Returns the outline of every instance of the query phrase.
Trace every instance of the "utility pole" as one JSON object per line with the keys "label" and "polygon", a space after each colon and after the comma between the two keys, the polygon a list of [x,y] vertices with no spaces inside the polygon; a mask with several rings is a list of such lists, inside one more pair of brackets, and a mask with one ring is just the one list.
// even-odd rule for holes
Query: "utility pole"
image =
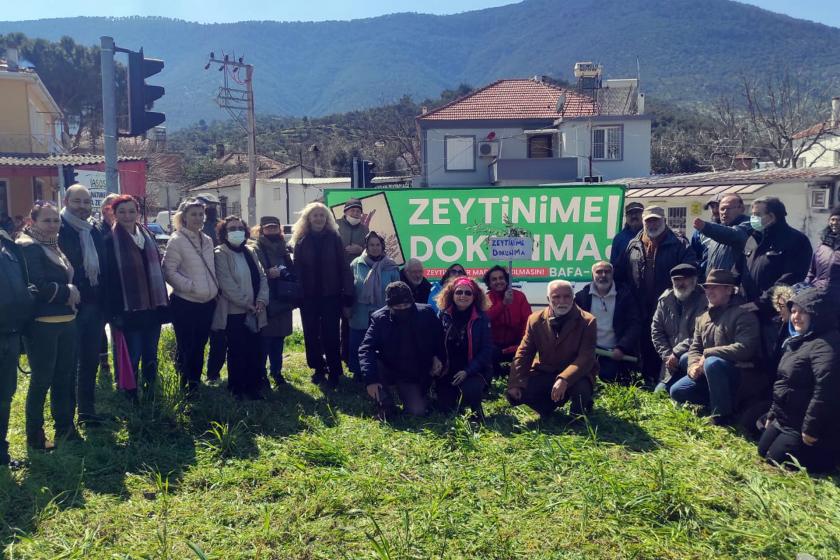
{"label": "utility pole", "polygon": [[[235,59],[229,55],[225,54],[222,59],[217,59],[212,51],[204,70],[209,69],[212,64],[219,64],[219,71],[224,72],[224,81],[217,94],[217,102],[221,108],[226,109],[234,120],[243,128],[247,135],[248,145],[249,178],[248,221],[250,226],[257,225],[256,210],[256,177],[257,167],[256,144],[256,130],[253,85],[253,65],[244,63],[243,57]],[[239,70],[245,68],[245,75],[244,82],[240,77]],[[246,89],[231,87],[231,81]]]}
{"label": "utility pole", "polygon": [[103,108],[104,145],[105,157],[106,188],[108,193],[118,193],[117,148],[117,127],[114,54],[115,50],[114,38],[106,36],[100,37],[101,73]]}

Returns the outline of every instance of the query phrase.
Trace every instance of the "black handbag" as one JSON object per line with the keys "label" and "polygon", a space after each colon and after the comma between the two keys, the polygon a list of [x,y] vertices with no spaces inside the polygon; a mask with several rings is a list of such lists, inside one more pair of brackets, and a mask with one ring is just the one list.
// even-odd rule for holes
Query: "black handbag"
{"label": "black handbag", "polygon": [[301,285],[293,274],[288,268],[284,268],[279,278],[269,280],[271,298],[267,310],[269,316],[274,316],[278,314],[286,312],[299,306],[303,296],[303,290]]}

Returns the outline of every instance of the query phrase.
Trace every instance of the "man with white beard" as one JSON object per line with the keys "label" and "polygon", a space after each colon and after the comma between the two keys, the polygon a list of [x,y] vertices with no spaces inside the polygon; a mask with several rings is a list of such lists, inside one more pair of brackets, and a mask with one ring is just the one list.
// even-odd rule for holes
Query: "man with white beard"
{"label": "man with white beard", "polygon": [[659,298],[652,322],[651,331],[653,345],[662,360],[662,367],[658,384],[655,391],[669,391],[671,386],[686,374],[688,353],[696,318],[705,312],[709,305],[703,289],[698,283],[698,269],[691,265],[681,264],[671,269],[670,274],[673,288],[668,290]]}
{"label": "man with white beard", "polygon": [[[665,219],[665,211],[662,207],[652,206],[646,208],[643,214],[643,229],[629,244],[623,256],[616,265],[615,276],[616,281],[628,283],[633,289],[640,304],[644,324],[650,324],[660,296],[671,287],[670,270],[678,264],[690,264],[696,266],[696,255],[667,225]],[[659,376],[661,365],[661,359],[648,337],[642,337],[640,343],[641,370],[647,387],[653,388]]]}
{"label": "man with white beard", "polygon": [[526,405],[533,409],[543,418],[549,417],[556,408],[570,402],[570,412],[575,415],[587,414],[591,410],[593,389],[598,370],[598,363],[595,357],[597,334],[596,320],[592,315],[582,310],[575,304],[572,284],[564,280],[555,280],[549,283],[547,291],[549,305],[545,310],[531,314],[528,320],[524,336],[516,352],[511,368],[506,396],[512,406]]}

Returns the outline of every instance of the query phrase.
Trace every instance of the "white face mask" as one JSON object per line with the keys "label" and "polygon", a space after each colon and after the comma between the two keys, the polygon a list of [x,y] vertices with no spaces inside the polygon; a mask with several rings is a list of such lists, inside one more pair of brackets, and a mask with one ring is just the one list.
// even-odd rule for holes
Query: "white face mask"
{"label": "white face mask", "polygon": [[228,233],[228,241],[231,245],[236,246],[242,245],[245,241],[245,232],[241,231],[232,231]]}
{"label": "white face mask", "polygon": [[756,231],[760,232],[764,229],[764,225],[761,217],[756,215],[751,215],[750,220],[750,224],[752,228]]}
{"label": "white face mask", "polygon": [[350,225],[354,226],[358,225],[361,221],[361,218],[356,218],[348,215],[344,217]]}

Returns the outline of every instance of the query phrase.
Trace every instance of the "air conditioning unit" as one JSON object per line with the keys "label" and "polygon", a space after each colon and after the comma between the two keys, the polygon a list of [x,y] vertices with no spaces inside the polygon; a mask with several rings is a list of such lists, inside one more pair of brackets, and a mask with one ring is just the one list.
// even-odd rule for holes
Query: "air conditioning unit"
{"label": "air conditioning unit", "polygon": [[600,176],[584,176],[583,178],[583,182],[586,183],[598,183],[603,182],[603,176],[598,175]]}
{"label": "air conditioning unit", "polygon": [[492,157],[499,157],[499,143],[495,141],[483,141],[478,143],[478,149],[479,157],[487,158]]}

